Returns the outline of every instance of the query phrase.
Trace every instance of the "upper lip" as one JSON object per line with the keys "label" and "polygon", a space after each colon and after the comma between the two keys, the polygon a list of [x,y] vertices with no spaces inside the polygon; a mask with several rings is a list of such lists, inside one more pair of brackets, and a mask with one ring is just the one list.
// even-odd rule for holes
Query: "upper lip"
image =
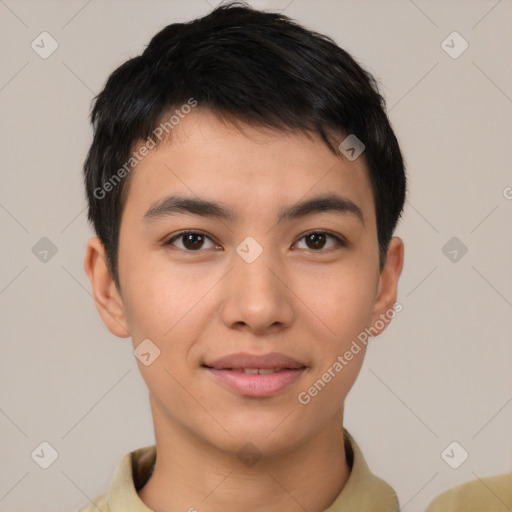
{"label": "upper lip", "polygon": [[282,369],[298,369],[307,367],[304,364],[290,357],[280,353],[273,352],[262,355],[255,355],[247,353],[238,353],[230,354],[210,362],[207,362],[203,365],[216,369],[256,369],[254,368],[269,369],[275,368]]}

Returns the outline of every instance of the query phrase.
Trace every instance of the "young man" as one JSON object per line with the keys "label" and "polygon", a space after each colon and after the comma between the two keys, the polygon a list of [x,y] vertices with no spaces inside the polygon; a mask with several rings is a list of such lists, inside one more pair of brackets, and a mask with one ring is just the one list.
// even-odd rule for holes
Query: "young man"
{"label": "young man", "polygon": [[306,30],[285,17],[235,4],[221,7],[191,23],[170,25],[156,35],[142,55],[126,62],[112,74],[93,106],[94,139],[84,168],[89,205],[89,217],[98,235],[88,243],[85,265],[99,313],[113,335],[132,338],[138,365],[149,390],[156,445],[132,451],[119,463],[108,491],[81,510],[178,512],[183,511],[398,511],[398,500],[391,486],[371,473],[354,438],[343,428],[344,401],[361,368],[369,336],[383,331],[397,309],[396,292],[403,261],[403,242],[392,235],[403,206],[406,186],[403,159],[373,78],[329,38]]}

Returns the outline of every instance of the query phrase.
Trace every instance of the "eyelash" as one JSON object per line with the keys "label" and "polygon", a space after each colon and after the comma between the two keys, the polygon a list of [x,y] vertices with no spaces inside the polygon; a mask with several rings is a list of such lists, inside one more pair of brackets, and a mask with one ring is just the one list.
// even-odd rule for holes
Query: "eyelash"
{"label": "eyelash", "polygon": [[[338,249],[339,248],[343,248],[348,246],[348,242],[343,238],[328,231],[318,230],[313,230],[301,235],[298,241],[302,240],[310,235],[315,234],[324,234],[334,239],[338,245]],[[173,242],[187,235],[192,234],[196,234],[201,235],[206,238],[215,243],[209,236],[204,233],[200,231],[192,230],[184,230],[174,235],[166,241],[164,242],[163,246],[172,246]],[[337,247],[333,247],[326,249],[308,249],[312,252],[324,252],[337,249]],[[190,253],[195,253],[204,252],[205,249],[192,250],[177,248],[179,250]]]}

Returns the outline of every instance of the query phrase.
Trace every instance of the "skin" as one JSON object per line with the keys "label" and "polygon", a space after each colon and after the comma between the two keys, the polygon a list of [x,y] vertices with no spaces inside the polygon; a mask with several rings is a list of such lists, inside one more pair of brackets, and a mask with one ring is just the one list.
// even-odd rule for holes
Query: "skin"
{"label": "skin", "polygon": [[[158,455],[153,476],[138,495],[155,512],[183,511],[195,507],[201,512],[219,510],[322,511],[331,504],[343,488],[350,473],[342,441],[343,403],[362,366],[364,349],[305,406],[298,401],[297,394],[308,389],[348,349],[354,339],[394,305],[403,261],[403,242],[395,236],[391,241],[383,271],[379,271],[377,232],[373,196],[363,156],[352,162],[333,154],[318,137],[295,133],[288,134],[242,125],[243,131],[197,107],[173,129],[171,141],[149,152],[130,176],[130,185],[120,229],[119,262],[120,291],[109,273],[103,246],[97,237],[90,239],[84,261],[98,311],[113,335],[132,338],[134,347],[148,338],[162,351],[149,367],[136,360],[148,387]],[[236,351],[263,354],[276,351],[294,358],[308,367],[298,381],[274,396],[262,398],[241,396],[223,387],[200,365]],[[239,218],[234,222],[183,213],[144,222],[143,215],[156,202],[170,193],[218,201],[235,211]],[[355,214],[322,212],[277,224],[277,211],[298,201],[334,192],[355,203],[363,212],[364,224]],[[252,236],[264,250],[250,265],[235,250],[247,236]],[[236,453],[250,441],[263,456],[253,467],[246,467]],[[190,245],[181,237],[166,247],[165,242],[184,229],[198,230],[209,237]],[[304,236],[311,231],[322,231],[345,238],[349,245],[341,246],[329,235],[315,247]]]}

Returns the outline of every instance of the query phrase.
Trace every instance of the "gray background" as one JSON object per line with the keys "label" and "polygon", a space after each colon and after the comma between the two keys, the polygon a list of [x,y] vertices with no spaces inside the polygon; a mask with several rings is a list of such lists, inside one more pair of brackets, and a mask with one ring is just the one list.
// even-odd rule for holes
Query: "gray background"
{"label": "gray background", "polygon": [[[405,240],[406,261],[398,292],[403,308],[384,334],[372,342],[363,370],[346,404],[346,425],[362,447],[372,470],[396,488],[404,511],[421,511],[432,497],[456,483],[512,470],[512,347],[510,334],[512,325],[512,175],[511,171],[512,73],[510,42],[512,7],[510,0],[493,1],[253,1],[255,7],[281,11],[309,27],[330,35],[378,77],[408,165],[409,199],[397,234]],[[2,314],[0,421],[1,440],[0,511],[72,511],[107,489],[115,466],[127,452],[154,442],[146,388],[138,372],[130,341],[115,338],[104,327],[96,311],[82,265],[86,241],[91,234],[86,219],[80,169],[92,137],[87,118],[92,97],[101,89],[109,73],[127,58],[140,52],[151,36],[167,24],[206,14],[217,1],[40,1],[0,0],[1,75],[0,79],[1,155],[0,223],[2,231],[0,302]],[[58,452],[58,459],[45,471],[30,456],[44,440]],[[455,440],[470,456],[458,469],[452,469],[440,455]],[[440,43],[455,30],[470,44],[459,58],[449,56]],[[46,30],[60,46],[44,60],[30,46]],[[45,256],[37,241],[46,236],[58,250]],[[447,39],[453,53],[463,48],[461,39]],[[460,460],[462,450],[456,446],[450,462]],[[454,236],[455,246],[443,247]],[[461,243],[469,250],[462,257]]]}

